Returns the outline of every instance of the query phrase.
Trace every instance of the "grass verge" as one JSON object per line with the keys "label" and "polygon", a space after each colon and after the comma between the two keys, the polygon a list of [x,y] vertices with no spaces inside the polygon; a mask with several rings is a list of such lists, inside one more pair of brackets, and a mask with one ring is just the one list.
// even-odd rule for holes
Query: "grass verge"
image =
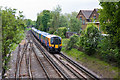
{"label": "grass verge", "polygon": [[86,67],[94,72],[102,77],[107,78],[119,78],[120,79],[120,77],[119,76],[120,74],[119,70],[120,72],[120,68],[116,67],[113,66],[106,62],[99,59],[94,56],[89,56],[85,54],[85,53],[73,48],[74,49],[69,50],[66,50],[65,47],[66,46],[69,39],[63,39],[63,43],[62,41],[63,45],[62,51],[65,55],[66,54],[70,57],[78,62]]}

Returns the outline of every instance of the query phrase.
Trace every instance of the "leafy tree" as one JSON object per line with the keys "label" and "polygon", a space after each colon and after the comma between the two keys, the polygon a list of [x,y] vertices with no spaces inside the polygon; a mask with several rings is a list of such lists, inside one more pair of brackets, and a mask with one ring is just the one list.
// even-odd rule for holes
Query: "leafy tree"
{"label": "leafy tree", "polygon": [[[2,64],[2,17],[1,10],[1,6],[0,8],[0,64]],[[0,71],[2,71],[1,68],[2,70],[2,65],[0,65]]]}
{"label": "leafy tree", "polygon": [[43,12],[39,13],[37,15],[36,28],[40,30],[43,30],[43,26],[42,21]]}
{"label": "leafy tree", "polygon": [[[115,49],[111,48],[111,43],[110,36],[103,36],[101,40],[98,45],[98,49],[97,49],[101,59],[107,61],[108,62],[119,62],[120,65],[120,58],[119,49],[116,47],[113,48]],[[118,64],[119,63],[117,63],[117,64]]]}
{"label": "leafy tree", "polygon": [[43,31],[46,31],[44,32],[48,31],[48,23],[50,20],[50,11],[48,10],[43,10],[42,22],[43,26]]}
{"label": "leafy tree", "polygon": [[50,21],[51,16],[50,18],[51,14],[49,10],[43,10],[42,12],[37,14],[36,28],[42,31],[46,31],[44,32],[48,31],[49,25],[48,24]]}
{"label": "leafy tree", "polygon": [[120,67],[120,15],[119,17],[120,11],[120,1],[118,2],[100,2],[100,4],[103,9],[100,9],[99,13],[100,12],[99,20],[101,25],[102,30],[106,33],[110,35],[106,38],[105,38],[102,40],[101,41],[102,44],[99,44],[99,51],[102,56],[103,59],[104,57],[104,60],[110,61],[117,62]]}
{"label": "leafy tree", "polygon": [[79,45],[82,46],[86,53],[86,54],[91,55],[95,53],[98,45],[98,43],[100,40],[100,32],[97,27],[97,26],[93,24],[89,24],[86,29],[85,32],[85,34],[79,38],[81,39],[80,40]]}
{"label": "leafy tree", "polygon": [[119,49],[119,53],[120,51],[120,15],[119,17],[120,13],[120,1],[118,2],[100,2],[100,4],[103,9],[100,10],[100,16],[99,17],[100,21],[99,19],[101,26],[101,28],[108,34],[109,34],[111,42],[110,45],[111,43],[111,48],[113,48],[113,49],[117,46]]}
{"label": "leafy tree", "polygon": [[70,39],[67,44],[66,48],[67,50],[71,50],[77,43],[79,40],[79,39],[78,35],[74,34],[74,35],[70,37]]}
{"label": "leafy tree", "polygon": [[16,9],[6,8],[4,8],[6,9],[1,11],[2,17],[2,37],[3,35],[2,40],[2,58],[3,66],[3,70],[2,74],[4,75],[6,68],[6,66],[10,57],[11,52],[16,48],[14,47],[16,43],[17,44],[20,43],[21,39],[22,40],[24,36],[23,32],[24,34],[24,26],[25,28],[24,19],[24,15],[23,17],[22,12],[19,11],[19,15],[17,16],[15,16],[16,12]]}
{"label": "leafy tree", "polygon": [[59,22],[59,27],[68,27],[68,21],[66,16],[64,15],[60,15]]}
{"label": "leafy tree", "polygon": [[57,29],[58,30],[53,33],[60,36],[63,38],[65,38],[66,33],[67,29],[66,27],[61,27]]}
{"label": "leafy tree", "polygon": [[79,33],[81,32],[81,21],[79,20],[75,17],[71,17],[70,20],[70,31],[71,31]]}
{"label": "leafy tree", "polygon": [[62,8],[58,5],[52,12],[51,10],[51,14],[52,18],[51,18],[49,23],[48,23],[51,28],[55,31],[59,26],[59,21],[61,9]]}
{"label": "leafy tree", "polygon": [[31,19],[27,19],[25,20],[26,24],[27,27],[34,26],[35,26],[35,21],[32,21]]}

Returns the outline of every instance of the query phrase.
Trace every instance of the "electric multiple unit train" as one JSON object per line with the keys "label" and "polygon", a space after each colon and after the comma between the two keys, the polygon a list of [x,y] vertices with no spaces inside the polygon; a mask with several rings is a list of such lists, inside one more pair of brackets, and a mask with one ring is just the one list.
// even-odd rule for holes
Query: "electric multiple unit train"
{"label": "electric multiple unit train", "polygon": [[46,47],[49,52],[60,52],[62,48],[62,41],[61,37],[47,33],[36,29],[33,27],[32,28],[32,32],[37,39]]}

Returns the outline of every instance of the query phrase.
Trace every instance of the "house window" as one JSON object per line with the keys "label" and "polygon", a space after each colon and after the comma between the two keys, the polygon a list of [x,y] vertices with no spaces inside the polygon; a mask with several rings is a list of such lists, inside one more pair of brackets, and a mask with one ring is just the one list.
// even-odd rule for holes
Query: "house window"
{"label": "house window", "polygon": [[85,25],[85,20],[83,20],[83,25]]}
{"label": "house window", "polygon": [[82,21],[82,16],[80,16],[80,20]]}
{"label": "house window", "polygon": [[96,16],[93,17],[93,22],[95,22],[96,18]]}
{"label": "house window", "polygon": [[94,16],[93,19],[96,20],[96,16]]}

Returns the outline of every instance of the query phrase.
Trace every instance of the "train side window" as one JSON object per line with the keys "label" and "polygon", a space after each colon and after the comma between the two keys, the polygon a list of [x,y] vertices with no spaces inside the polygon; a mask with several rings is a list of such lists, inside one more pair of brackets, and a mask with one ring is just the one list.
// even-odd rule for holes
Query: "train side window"
{"label": "train side window", "polygon": [[47,43],[49,43],[48,40],[47,38]]}
{"label": "train side window", "polygon": [[53,38],[51,38],[51,44],[53,44]]}

